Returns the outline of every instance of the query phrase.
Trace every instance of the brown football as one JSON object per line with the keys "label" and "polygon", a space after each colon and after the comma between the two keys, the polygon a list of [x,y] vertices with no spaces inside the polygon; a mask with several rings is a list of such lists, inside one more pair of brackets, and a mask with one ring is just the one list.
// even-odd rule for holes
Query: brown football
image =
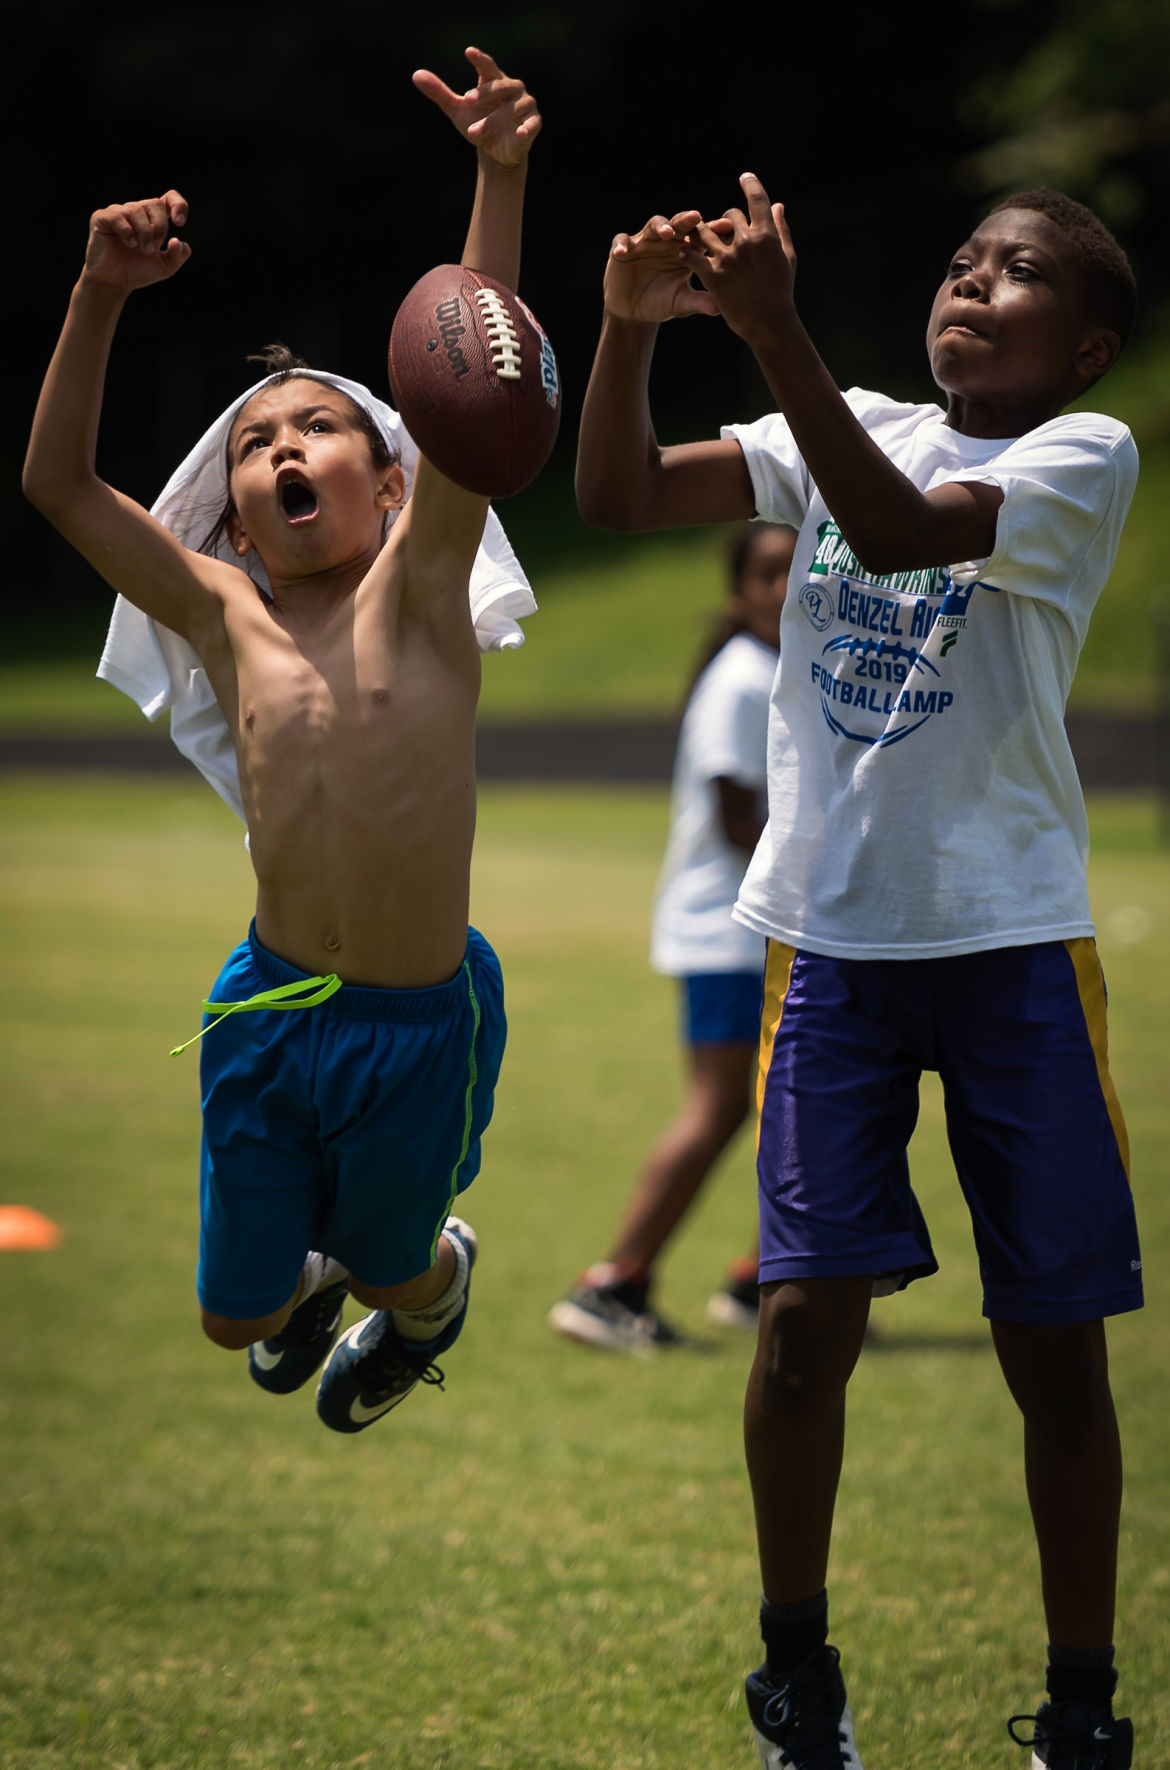
{"label": "brown football", "polygon": [[562,399],[556,359],[550,341],[530,310],[503,283],[459,265],[442,265],[423,276],[404,298],[393,323],[389,347],[389,376],[394,399],[407,428],[423,455],[451,480],[467,490],[493,498],[507,498],[529,484],[547,461],[558,431]]}

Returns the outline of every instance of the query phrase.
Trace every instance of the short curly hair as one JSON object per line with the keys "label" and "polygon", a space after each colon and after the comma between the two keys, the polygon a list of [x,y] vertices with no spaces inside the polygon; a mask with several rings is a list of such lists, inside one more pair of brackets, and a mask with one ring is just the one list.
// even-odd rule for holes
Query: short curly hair
{"label": "short curly hair", "polygon": [[1091,305],[1100,322],[1117,333],[1123,346],[1131,333],[1136,315],[1137,291],[1135,276],[1126,254],[1108,228],[1090,208],[1059,191],[1041,187],[1011,194],[995,204],[989,214],[1015,209],[1038,212],[1063,234],[1074,260],[1083,273]]}

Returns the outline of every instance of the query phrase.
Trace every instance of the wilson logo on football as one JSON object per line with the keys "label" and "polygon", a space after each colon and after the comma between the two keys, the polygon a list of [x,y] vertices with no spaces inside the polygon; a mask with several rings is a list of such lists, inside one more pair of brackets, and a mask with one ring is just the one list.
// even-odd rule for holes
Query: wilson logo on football
{"label": "wilson logo on football", "polygon": [[465,336],[465,328],[462,322],[460,301],[457,296],[439,304],[435,310],[435,318],[441,344],[457,379],[470,371],[459,342]]}

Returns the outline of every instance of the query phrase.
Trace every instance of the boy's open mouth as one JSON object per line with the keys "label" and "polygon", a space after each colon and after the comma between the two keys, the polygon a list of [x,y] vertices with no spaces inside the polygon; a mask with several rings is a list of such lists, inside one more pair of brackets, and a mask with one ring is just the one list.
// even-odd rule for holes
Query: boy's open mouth
{"label": "boy's open mouth", "polygon": [[318,502],[315,493],[306,485],[297,479],[290,477],[283,482],[279,490],[280,501],[284,514],[290,522],[304,519],[316,513]]}

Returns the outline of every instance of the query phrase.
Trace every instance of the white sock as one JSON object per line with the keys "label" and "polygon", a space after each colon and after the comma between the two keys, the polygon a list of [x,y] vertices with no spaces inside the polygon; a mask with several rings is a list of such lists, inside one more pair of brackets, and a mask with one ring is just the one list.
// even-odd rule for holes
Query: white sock
{"label": "white sock", "polygon": [[298,1303],[320,1291],[349,1277],[347,1270],[332,1257],[317,1251],[310,1251],[306,1257],[302,1273],[301,1285],[297,1299]]}
{"label": "white sock", "polygon": [[467,1287],[470,1265],[466,1252],[458,1239],[452,1237],[448,1244],[454,1252],[456,1265],[454,1274],[447,1288],[433,1301],[417,1310],[397,1309],[392,1311],[393,1324],[402,1338],[421,1343],[427,1342],[437,1337],[462,1308]]}

